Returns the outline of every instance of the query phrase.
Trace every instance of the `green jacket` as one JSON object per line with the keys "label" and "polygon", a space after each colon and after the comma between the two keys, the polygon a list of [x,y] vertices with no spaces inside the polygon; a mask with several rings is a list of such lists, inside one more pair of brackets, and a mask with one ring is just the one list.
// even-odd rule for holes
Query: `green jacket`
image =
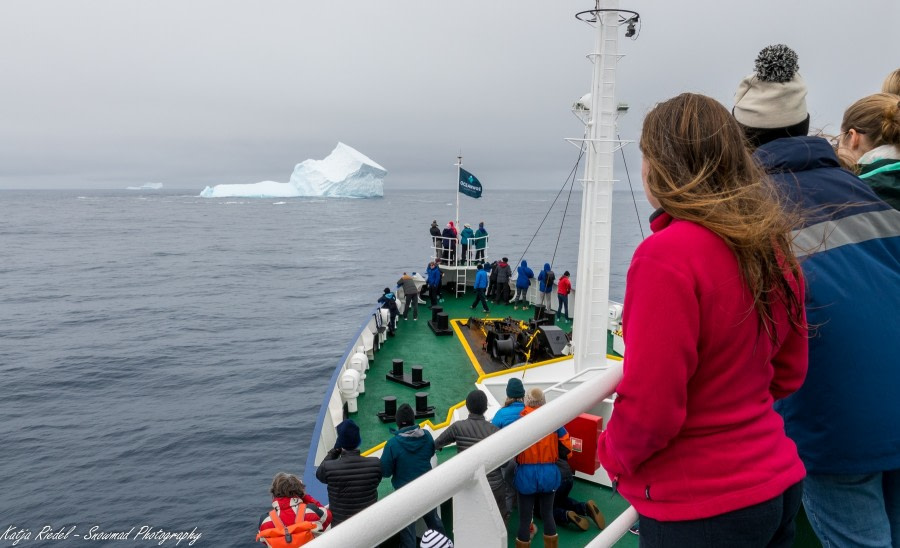
{"label": "green jacket", "polygon": [[469,245],[470,241],[469,240],[474,237],[474,231],[470,227],[466,227],[461,231],[460,236],[460,243],[463,245]]}
{"label": "green jacket", "polygon": [[476,238],[475,243],[475,249],[484,249],[486,245],[487,241],[487,237],[488,233],[484,228],[480,228],[475,232],[474,237]]}
{"label": "green jacket", "polygon": [[869,164],[865,164],[859,165],[859,177],[865,181],[874,191],[880,198],[889,204],[895,209],[900,210],[900,160],[890,159],[882,159]]}
{"label": "green jacket", "polygon": [[430,433],[415,425],[396,430],[392,430],[393,437],[388,440],[382,452],[381,461],[382,473],[384,477],[391,477],[392,486],[397,490],[418,477],[431,470],[431,458],[435,453],[433,438]]}

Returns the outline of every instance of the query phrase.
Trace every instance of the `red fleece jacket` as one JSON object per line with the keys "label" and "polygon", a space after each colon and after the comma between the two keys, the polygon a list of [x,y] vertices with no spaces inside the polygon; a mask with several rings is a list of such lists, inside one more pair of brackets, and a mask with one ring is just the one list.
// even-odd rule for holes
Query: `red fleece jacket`
{"label": "red fleece jacket", "polygon": [[[807,333],[792,327],[783,304],[774,306],[778,344],[773,344],[765,330],[760,328],[749,291],[742,282],[736,258],[722,239],[706,228],[662,214],[650,223],[654,233],[637,248],[628,271],[623,320],[625,347],[624,376],[618,387],[613,414],[599,441],[599,459],[621,493],[643,515],[662,521],[692,520],[714,516],[769,500],[804,478],[805,470],[793,442],[786,436],[782,419],[773,409],[773,402],[800,388],[807,371]],[[792,279],[793,287],[803,303],[803,286]]]}

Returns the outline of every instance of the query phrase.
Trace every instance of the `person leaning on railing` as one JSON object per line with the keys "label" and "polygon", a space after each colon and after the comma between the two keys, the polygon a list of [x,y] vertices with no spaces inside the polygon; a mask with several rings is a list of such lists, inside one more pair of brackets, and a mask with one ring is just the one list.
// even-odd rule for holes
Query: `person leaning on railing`
{"label": "person leaning on railing", "polygon": [[615,488],[640,514],[640,546],[688,546],[695,548],[730,546],[790,546],[794,535],[794,518],[799,509],[805,471],[794,443],[787,436],[772,403],[793,393],[802,385],[807,371],[807,334],[802,271],[791,247],[791,231],[798,221],[782,210],[773,183],[748,153],[740,126],[722,105],[707,96],[686,93],[659,104],[645,116],[640,142],[643,159],[642,177],[648,201],[658,210],[650,217],[653,233],[637,247],[627,274],[623,331],[627,350],[611,418],[599,441],[599,457]]}
{"label": "person leaning on railing", "polygon": [[316,478],[328,487],[330,508],[333,513],[333,525],[336,526],[377,501],[378,497],[377,489],[382,477],[380,460],[375,457],[363,457],[360,453],[361,438],[359,427],[351,418],[340,423],[336,429],[338,435],[335,447],[328,452],[325,458],[316,471]]}
{"label": "person leaning on railing", "polygon": [[[886,93],[868,97],[849,108],[842,121],[837,154],[861,165],[862,180],[840,166],[834,150],[824,138],[808,135],[809,119],[804,98],[808,92],[798,72],[788,82],[768,82],[752,77],[740,85],[748,90],[735,106],[734,115],[755,148],[753,155],[775,181],[787,209],[802,211],[803,218],[793,240],[807,276],[806,310],[811,331],[809,342],[809,371],[803,386],[792,396],[776,402],[775,408],[784,419],[784,429],[796,445],[808,473],[803,486],[803,505],[813,530],[825,546],[900,546],[900,408],[895,401],[900,389],[900,336],[900,261],[900,212],[878,198],[871,176],[889,175],[899,150],[889,144],[898,142],[897,97]],[[852,402],[836,411],[834,402]],[[887,194],[886,179],[876,185]],[[758,99],[743,108],[745,97]]]}

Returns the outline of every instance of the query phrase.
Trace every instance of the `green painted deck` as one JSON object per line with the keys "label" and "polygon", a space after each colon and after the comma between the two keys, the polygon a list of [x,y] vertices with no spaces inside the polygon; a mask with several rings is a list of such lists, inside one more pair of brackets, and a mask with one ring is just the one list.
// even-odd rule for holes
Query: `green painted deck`
{"label": "green painted deck", "polygon": [[[415,408],[415,393],[420,391],[429,393],[429,405],[435,406],[436,417],[430,419],[433,425],[445,422],[451,407],[463,403],[480,375],[471,362],[457,335],[436,336],[426,323],[431,319],[431,309],[426,305],[420,305],[418,321],[413,320],[411,312],[408,320],[398,319],[397,336],[388,338],[370,365],[366,380],[366,393],[358,397],[358,412],[350,416],[360,425],[364,450],[374,448],[386,441],[396,424],[383,424],[376,415],[384,408],[382,397],[391,395],[397,397],[397,405],[408,403]],[[491,304],[491,313],[486,315],[479,309],[469,309],[475,294],[470,290],[459,299],[447,294],[440,305],[451,320],[478,317],[500,318],[510,316],[524,321],[534,316],[534,308],[514,310],[512,305]],[[577,480],[571,496],[579,500],[594,500],[609,522],[627,507],[627,502],[604,487]],[[423,366],[423,378],[431,382],[432,386],[419,390],[386,380],[385,375],[392,370],[392,359],[404,359],[404,372],[409,372],[414,364]],[[584,546],[598,531],[595,527],[584,532],[576,528],[560,528],[560,546]],[[384,479],[379,487],[379,499],[388,496],[393,490],[388,479]],[[513,547],[518,516],[515,512],[510,520],[509,545]],[[636,536],[627,534],[617,546],[629,547],[638,545]],[[455,447],[449,447],[437,454],[440,463],[456,454]],[[441,509],[448,527],[452,527],[452,509],[448,503]],[[571,322],[559,324],[561,328],[571,332]],[[541,520],[535,520],[541,535]],[[539,538],[534,545],[541,545]]]}
{"label": "green painted deck", "polygon": [[[420,391],[429,393],[429,405],[435,406],[436,417],[419,421],[431,420],[433,425],[447,421],[449,408],[462,403],[479,377],[457,335],[436,336],[426,323],[431,319],[431,309],[426,305],[420,305],[418,321],[413,320],[411,311],[408,320],[399,319],[396,337],[389,337],[370,365],[366,380],[366,393],[358,397],[358,412],[350,416],[360,425],[363,450],[376,448],[390,437],[390,429],[396,427],[395,423],[383,424],[375,414],[383,410],[383,397],[390,395],[397,397],[397,405],[407,403],[415,408],[415,393]],[[502,318],[509,316],[523,320],[533,317],[534,308],[515,311],[512,305],[491,304],[491,312],[486,316],[480,309],[470,310],[474,295],[471,289],[459,299],[447,294],[440,305],[451,320],[478,317]],[[576,479],[571,496],[580,501],[594,500],[609,523],[629,506],[627,502],[608,488]],[[404,371],[408,373],[413,365],[423,365],[423,379],[431,382],[432,386],[419,390],[385,380],[385,374],[390,372],[394,358],[404,359]],[[583,547],[599,532],[593,525],[586,532],[571,526],[558,528],[561,547]],[[798,532],[795,546],[810,547],[821,546],[811,530],[804,514],[798,520]],[[509,520],[508,545],[514,548],[518,516],[515,511]],[[453,530],[452,507],[448,500],[441,508],[448,531]],[[635,547],[639,544],[637,535],[627,534],[615,546],[620,547]],[[384,479],[379,488],[379,498],[383,499],[393,491],[389,479]],[[440,463],[456,454],[455,447],[449,447],[437,454]],[[542,522],[535,519],[539,531],[532,545],[541,546]],[[571,323],[561,323],[560,327],[571,332]],[[382,546],[395,545],[389,542]]]}

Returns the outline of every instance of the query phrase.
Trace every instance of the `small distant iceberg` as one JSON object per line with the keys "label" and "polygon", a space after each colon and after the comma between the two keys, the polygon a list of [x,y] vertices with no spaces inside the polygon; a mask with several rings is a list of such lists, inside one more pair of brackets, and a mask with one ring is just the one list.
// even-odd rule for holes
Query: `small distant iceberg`
{"label": "small distant iceberg", "polygon": [[125,188],[128,190],[159,190],[163,188],[163,183],[146,183],[140,186],[131,186]]}
{"label": "small distant iceberg", "polygon": [[312,197],[343,197],[362,198],[383,196],[383,179],[387,173],[384,168],[366,156],[349,146],[339,142],[333,151],[323,160],[308,159],[296,165],[288,183],[265,181],[253,184],[226,184],[207,187],[200,193],[200,197],[211,198],[236,197],[269,198]]}

